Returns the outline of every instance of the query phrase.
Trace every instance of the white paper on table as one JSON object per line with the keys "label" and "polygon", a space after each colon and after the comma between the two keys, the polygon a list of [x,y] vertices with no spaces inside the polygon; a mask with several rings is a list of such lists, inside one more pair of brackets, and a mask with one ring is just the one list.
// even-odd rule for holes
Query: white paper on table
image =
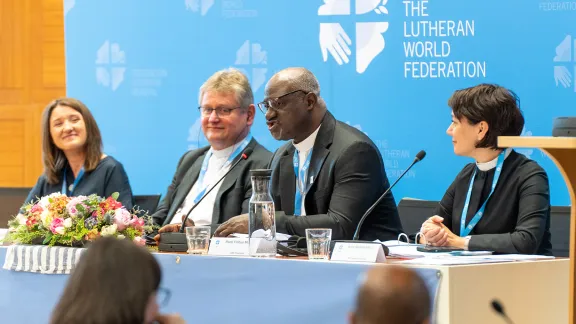
{"label": "white paper on table", "polygon": [[395,240],[391,240],[383,242],[376,240],[373,242],[378,242],[388,247],[389,251],[389,257],[413,258],[432,257],[440,257],[450,255],[450,252],[423,252],[417,251],[417,244],[412,244]]}
{"label": "white paper on table", "polygon": [[406,264],[432,265],[440,265],[438,266],[447,265],[456,265],[477,264],[490,263],[511,262],[515,261],[511,259],[504,259],[492,260],[483,258],[473,257],[459,256],[457,257],[440,257],[436,258],[430,257],[418,258],[409,260],[399,261],[399,263]]}
{"label": "white paper on table", "polygon": [[[287,234],[277,232],[276,235],[276,240],[278,241],[282,241],[287,240],[292,236]],[[248,238],[248,234],[236,233],[234,233],[230,235],[233,237],[242,238]],[[258,230],[261,231],[263,230]]]}

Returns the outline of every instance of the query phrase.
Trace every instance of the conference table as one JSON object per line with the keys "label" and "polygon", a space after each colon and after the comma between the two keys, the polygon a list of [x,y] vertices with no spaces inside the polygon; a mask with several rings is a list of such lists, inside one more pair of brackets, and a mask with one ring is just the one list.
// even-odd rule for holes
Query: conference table
{"label": "conference table", "polygon": [[[162,311],[179,313],[190,323],[275,323],[346,323],[348,312],[353,309],[356,292],[362,280],[362,275],[369,267],[402,264],[402,259],[388,258],[385,263],[351,263],[328,261],[310,261],[305,258],[260,258],[192,255],[175,253],[154,253],[163,270],[162,286],[171,290],[171,299]],[[566,323],[568,318],[568,259],[546,260],[460,265],[406,265],[414,268],[424,279],[434,300],[435,323],[445,324],[464,323],[505,323],[489,306],[494,297],[501,301],[510,317],[517,323]],[[23,271],[15,271],[2,268],[0,272],[0,314],[3,323],[48,323],[50,314],[66,282],[68,275],[58,274],[41,274]],[[0,260],[5,261],[8,247],[4,246],[0,248]]]}

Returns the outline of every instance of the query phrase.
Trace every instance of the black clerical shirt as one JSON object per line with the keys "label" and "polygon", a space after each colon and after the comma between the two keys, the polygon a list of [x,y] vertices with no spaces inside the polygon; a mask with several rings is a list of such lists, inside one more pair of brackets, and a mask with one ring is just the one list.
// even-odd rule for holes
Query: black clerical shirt
{"label": "black clerical shirt", "polygon": [[[106,198],[110,196],[115,192],[119,193],[118,201],[121,202],[130,211],[133,207],[133,199],[132,192],[127,175],[121,163],[110,156],[105,156],[93,171],[86,172],[72,193],[73,196],[96,194],[101,197]],[[62,178],[55,184],[49,184],[44,173],[38,180],[36,184],[30,192],[25,202],[27,203],[38,198],[57,192],[62,192]],[[74,184],[74,174],[68,166],[66,175],[67,184]]]}
{"label": "black clerical shirt", "polygon": [[[545,171],[535,162],[513,151],[505,159],[500,177],[493,193],[486,205],[484,215],[470,233],[469,250],[489,250],[498,253],[515,253],[551,255],[550,212],[550,198],[548,177]],[[476,176],[474,180],[470,203],[466,219],[466,226],[489,196],[495,172],[495,166],[486,171],[479,170],[476,164],[468,164],[458,175],[445,194],[436,210],[436,214],[444,218],[444,223],[455,235],[460,235],[460,228],[461,218],[471,178],[476,168]]]}

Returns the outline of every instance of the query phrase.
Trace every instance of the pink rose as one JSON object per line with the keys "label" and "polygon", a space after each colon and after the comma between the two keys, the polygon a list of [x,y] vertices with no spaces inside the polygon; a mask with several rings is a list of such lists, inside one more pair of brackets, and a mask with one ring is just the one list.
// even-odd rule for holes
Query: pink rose
{"label": "pink rose", "polygon": [[136,217],[138,216],[133,216],[132,221],[131,219],[131,224],[136,230],[141,231],[143,230],[145,224],[144,219],[140,218]]}
{"label": "pink rose", "polygon": [[64,234],[65,231],[64,222],[62,218],[54,218],[50,224],[49,229],[50,227],[50,231],[54,234]]}
{"label": "pink rose", "polygon": [[119,208],[115,210],[114,220],[114,224],[118,225],[117,226],[117,231],[122,231],[131,225],[132,216],[129,211],[123,208]]}

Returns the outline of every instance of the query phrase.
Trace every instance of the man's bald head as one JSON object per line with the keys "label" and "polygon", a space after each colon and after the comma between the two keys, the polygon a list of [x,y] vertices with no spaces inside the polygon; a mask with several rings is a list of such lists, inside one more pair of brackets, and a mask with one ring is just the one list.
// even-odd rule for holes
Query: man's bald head
{"label": "man's bald head", "polygon": [[318,80],[312,72],[305,68],[301,67],[289,67],[278,72],[268,81],[266,88],[266,93],[267,95],[270,87],[286,87],[286,91],[301,90],[309,93],[313,93],[319,96],[320,94],[320,88]]}
{"label": "man's bald head", "polygon": [[266,86],[265,93],[266,97],[262,103],[267,105],[265,115],[270,133],[276,140],[293,140],[296,144],[305,139],[319,127],[326,112],[326,105],[320,96],[320,87],[318,81],[312,72],[304,68],[298,67],[291,67],[280,71],[273,76],[268,82]]}
{"label": "man's bald head", "polygon": [[374,324],[378,323],[399,324],[422,324],[429,323],[430,317],[431,300],[425,283],[415,271],[405,267],[385,265],[373,267],[367,273],[364,281],[358,293],[355,310],[351,317],[351,323],[356,324]]}

